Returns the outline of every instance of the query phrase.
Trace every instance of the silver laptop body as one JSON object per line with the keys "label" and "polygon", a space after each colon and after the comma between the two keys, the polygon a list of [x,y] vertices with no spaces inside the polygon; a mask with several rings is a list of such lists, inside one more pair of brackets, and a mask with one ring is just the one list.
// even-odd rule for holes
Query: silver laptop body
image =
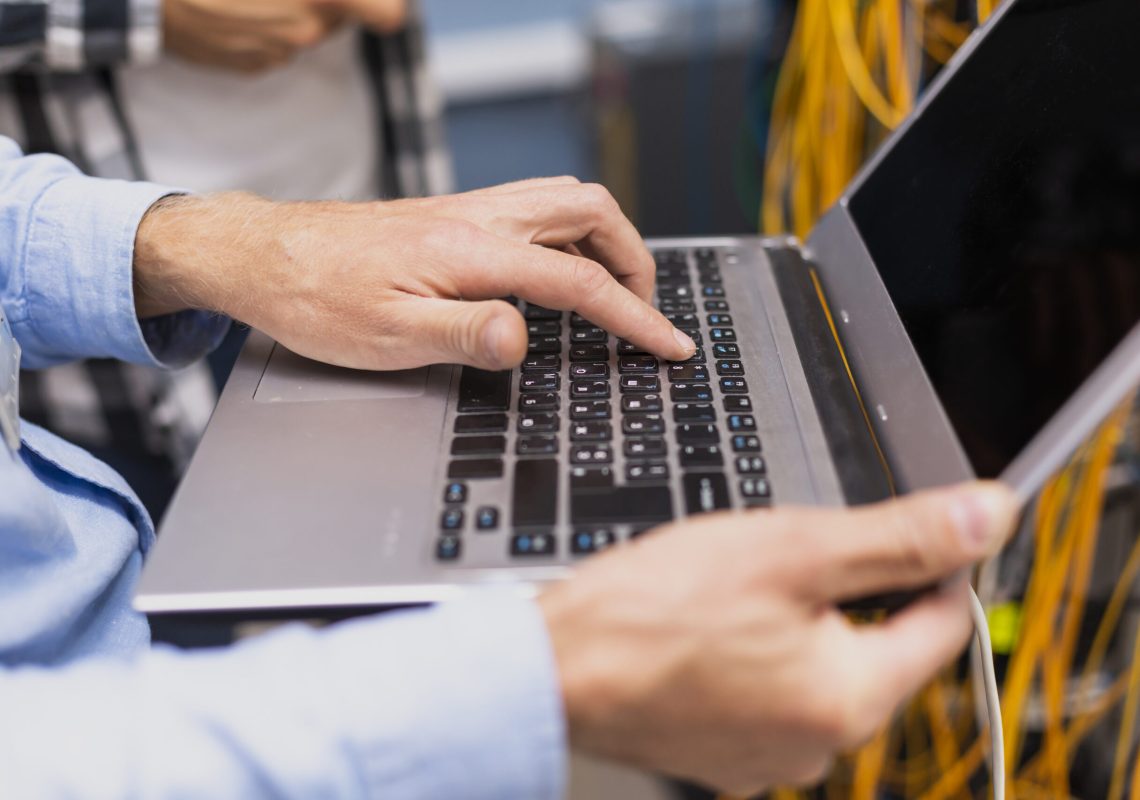
{"label": "silver laptop body", "polygon": [[[933,366],[928,353],[954,351],[1019,353],[1014,344],[970,350],[1008,321],[983,302],[944,323],[924,316],[922,292],[950,278],[918,244],[891,244],[891,229],[905,240],[931,191],[907,154],[916,150],[953,196],[954,150],[975,120],[947,130],[946,117],[990,103],[1031,102],[1036,75],[1073,68],[1047,36],[1053,30],[1077,53],[1095,34],[1102,48],[1113,48],[1112,29],[1135,30],[1140,18],[1131,0],[1080,3],[1014,0],[968,40],[926,93],[917,111],[875,156],[802,244],[789,237],[651,240],[673,309],[692,307],[691,329],[699,334],[705,361],[679,381],[667,362],[652,372],[630,372],[620,343],[608,336],[604,361],[572,357],[588,322],[534,312],[535,338],[558,363],[552,408],[520,411],[525,379],[549,373],[513,371],[506,397],[473,396],[460,368],[446,365],[386,374],[345,371],[299,358],[256,331],[251,334],[169,512],[139,587],[135,606],[149,614],[219,612],[256,615],[346,610],[437,601],[473,584],[509,584],[525,592],[566,575],[588,553],[621,543],[668,519],[715,508],[789,504],[844,505],[986,475],[999,476],[1028,497],[1140,380],[1140,330],[1128,326],[1031,429],[987,451],[987,410],[1026,389],[990,380],[1001,368],[955,383],[954,356]],[[575,364],[606,364],[606,383],[576,393]],[[984,218],[958,230],[924,232],[966,244],[988,229]],[[970,207],[1020,197],[1025,188],[998,188],[968,200]],[[898,278],[899,250],[914,254],[918,284]],[[589,399],[610,404],[607,418],[575,417]],[[1140,92],[1118,87],[1104,102],[1135,100],[1140,111]],[[1007,297],[1007,289],[978,279],[982,296]],[[652,438],[625,428],[656,416]],[[1072,110],[1062,106],[1039,111],[1050,124]],[[709,406],[716,422],[681,416]],[[664,452],[637,450],[649,438],[663,440]],[[558,452],[521,450],[554,438]],[[735,356],[713,354],[717,343],[736,345]],[[1001,89],[977,86],[982,68]],[[644,397],[656,397],[660,410],[642,413]],[[540,435],[522,425],[550,424],[556,429]],[[974,280],[970,268],[952,277],[962,285]],[[1003,154],[970,148],[979,160]],[[1119,108],[1101,115],[1119,122]]]}

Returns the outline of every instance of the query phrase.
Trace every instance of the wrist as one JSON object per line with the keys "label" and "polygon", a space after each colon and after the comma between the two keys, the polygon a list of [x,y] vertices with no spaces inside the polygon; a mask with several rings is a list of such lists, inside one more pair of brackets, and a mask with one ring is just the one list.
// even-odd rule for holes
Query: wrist
{"label": "wrist", "polygon": [[192,309],[203,309],[235,316],[245,271],[257,252],[264,252],[261,242],[261,219],[272,203],[248,194],[234,192],[205,197],[170,195],[157,201],[142,218],[136,234],[133,269],[133,278],[136,312],[141,319]]}

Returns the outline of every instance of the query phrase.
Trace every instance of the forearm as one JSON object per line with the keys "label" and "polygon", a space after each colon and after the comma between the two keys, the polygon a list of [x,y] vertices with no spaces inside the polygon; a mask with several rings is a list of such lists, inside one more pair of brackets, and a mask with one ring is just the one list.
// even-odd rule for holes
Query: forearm
{"label": "forearm", "polygon": [[228,650],[191,653],[156,651],[131,664],[99,663],[58,671],[0,672],[0,788],[6,797],[303,796],[433,798],[558,798],[563,784],[563,732],[556,677],[542,620],[531,603],[513,599],[472,596],[453,606],[359,621],[316,632],[297,627]]}
{"label": "forearm", "polygon": [[10,71],[34,63],[45,65],[53,70],[72,71],[153,61],[161,49],[160,0],[79,0],[75,3],[56,0],[30,0],[17,4],[0,4],[0,71]]}

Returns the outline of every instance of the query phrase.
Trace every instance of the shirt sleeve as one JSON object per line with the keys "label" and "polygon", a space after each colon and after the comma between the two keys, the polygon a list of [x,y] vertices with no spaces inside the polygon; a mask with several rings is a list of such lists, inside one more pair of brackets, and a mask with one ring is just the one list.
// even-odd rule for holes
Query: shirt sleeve
{"label": "shirt sleeve", "polygon": [[18,2],[0,2],[0,71],[8,71],[32,64],[46,65],[50,70],[69,71],[153,62],[161,52],[161,0],[22,0]]}
{"label": "shirt sleeve", "polygon": [[566,755],[563,715],[553,656],[541,614],[532,602],[494,592],[474,594],[442,606],[350,622],[317,631],[295,625],[223,651],[155,650],[132,662],[91,662],[57,670],[23,668],[0,673],[0,795],[8,797],[375,797],[465,800],[553,800],[563,793]]}
{"label": "shirt sleeve", "polygon": [[24,365],[33,369],[80,358],[105,357],[158,366],[180,367],[210,351],[223,338],[230,320],[208,312],[190,311],[141,321],[136,316],[133,292],[134,239],[141,219],[155,201],[178,190],[149,183],[108,180],[84,176],[66,160],[52,155],[23,156],[15,142],[0,136],[0,300],[24,353]]}

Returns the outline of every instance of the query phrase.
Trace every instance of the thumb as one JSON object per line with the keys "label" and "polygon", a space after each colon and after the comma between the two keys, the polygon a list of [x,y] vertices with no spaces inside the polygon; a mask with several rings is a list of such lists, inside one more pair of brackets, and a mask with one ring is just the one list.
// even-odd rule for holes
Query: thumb
{"label": "thumb", "polygon": [[499,300],[476,302],[419,297],[411,301],[405,312],[409,317],[410,340],[405,347],[417,363],[458,363],[490,370],[502,370],[516,366],[526,352],[527,342],[526,326],[519,312],[506,302]]}
{"label": "thumb", "polygon": [[854,599],[894,590],[921,588],[941,580],[998,551],[1015,526],[1020,506],[1012,490],[997,482],[975,482],[948,488],[920,492],[857,510],[818,513],[809,535],[817,557],[818,577],[811,588],[816,600],[831,601]]}

